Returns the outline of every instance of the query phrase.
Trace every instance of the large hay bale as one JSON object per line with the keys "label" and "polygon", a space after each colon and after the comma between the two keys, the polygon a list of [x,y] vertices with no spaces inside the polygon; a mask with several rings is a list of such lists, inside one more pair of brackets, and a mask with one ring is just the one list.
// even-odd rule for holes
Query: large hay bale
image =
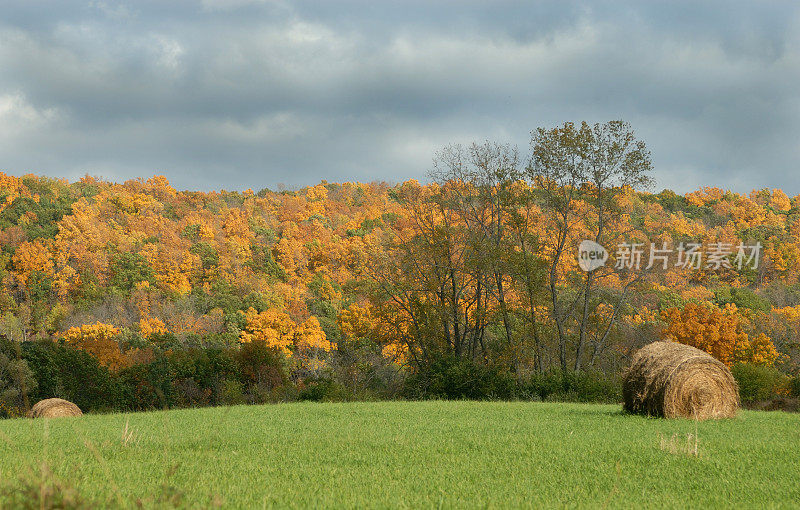
{"label": "large hay bale", "polygon": [[672,342],[658,341],[645,346],[635,353],[630,367],[624,376],[623,389],[626,410],[630,412],[670,418],[681,417],[701,419],[712,419],[734,417],[739,407],[738,387],[729,369],[722,363],[705,352],[690,346]]}
{"label": "large hay bale", "polygon": [[65,417],[80,416],[83,414],[79,407],[73,403],[59,398],[51,398],[40,401],[34,405],[28,413],[28,417],[33,418],[48,418]]}

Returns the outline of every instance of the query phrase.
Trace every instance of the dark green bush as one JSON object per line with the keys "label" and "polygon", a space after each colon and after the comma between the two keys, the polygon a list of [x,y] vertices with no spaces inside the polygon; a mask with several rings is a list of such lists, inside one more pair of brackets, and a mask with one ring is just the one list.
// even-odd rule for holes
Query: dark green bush
{"label": "dark green bush", "polygon": [[[162,335],[158,340],[153,360],[123,368],[117,373],[112,373],[89,354],[68,345],[47,340],[22,343],[22,358],[30,367],[33,379],[43,381],[30,395],[31,404],[43,398],[59,397],[75,402],[83,411],[114,410],[146,410],[179,407],[199,407],[211,405],[283,401],[297,398],[297,391],[289,381],[287,362],[283,353],[261,341],[244,344],[240,347],[219,347],[162,349],[166,345],[174,345],[174,335]],[[333,395],[332,389],[327,389],[324,395]],[[306,396],[314,399],[313,391]]]}
{"label": "dark green bush", "polygon": [[221,405],[237,405],[246,403],[246,397],[245,397],[243,384],[240,381],[227,379],[222,381],[219,387],[218,403]]}
{"label": "dark green bush", "polygon": [[159,355],[151,363],[134,365],[120,371],[119,378],[124,389],[124,398],[122,402],[124,409],[142,411],[140,410],[167,409],[176,405],[177,401],[173,384],[173,375],[168,358],[163,355]]}
{"label": "dark green bush", "polygon": [[496,367],[479,364],[469,359],[444,356],[436,359],[420,368],[417,372],[407,378],[404,392],[405,396],[412,398],[469,399],[476,400],[499,399],[512,399],[517,397],[517,389],[514,377]]}
{"label": "dark green bush", "polygon": [[285,355],[277,348],[268,346],[265,341],[258,340],[251,342],[243,343],[239,350],[235,352],[234,358],[240,380],[246,388],[250,403],[260,403],[272,400],[271,396],[273,391],[282,386],[287,385],[289,380],[287,363]]}
{"label": "dark green bush", "polygon": [[23,415],[29,405],[28,397],[36,389],[37,383],[33,373],[25,360],[20,357],[21,351],[20,344],[0,334],[0,418],[14,417]]}
{"label": "dark green bush", "polygon": [[305,381],[304,386],[300,391],[298,396],[299,400],[323,402],[339,402],[352,400],[352,397],[345,387],[333,380],[328,378],[321,378],[323,379]]}
{"label": "dark green bush", "polygon": [[789,384],[789,390],[790,396],[795,397],[800,397],[800,375],[797,375],[790,379]]}
{"label": "dark green bush", "polygon": [[344,386],[355,399],[362,400],[374,400],[384,398],[393,398],[403,391],[405,372],[395,364],[387,361],[382,355],[380,347],[371,340],[362,338],[348,338],[337,341],[337,349],[333,352],[330,365],[332,378]]}
{"label": "dark green bush", "polygon": [[[231,345],[220,342],[209,342],[207,337],[194,339],[191,346],[183,345],[172,335],[155,335],[155,345],[142,346],[140,337],[125,338],[126,349],[135,346],[145,351],[136,364],[112,373],[89,354],[62,342],[42,341],[22,343],[22,356],[40,386],[29,396],[32,403],[44,398],[59,397],[72,401],[87,412],[109,410],[143,410],[301,400],[318,401],[372,400],[382,398],[504,400],[523,398],[551,401],[618,402],[622,399],[619,377],[592,372],[569,373],[565,375],[557,371],[533,374],[523,377],[504,368],[465,358],[439,357],[411,372],[386,362],[371,342],[343,341],[329,360],[330,365],[323,375],[295,369],[290,380],[289,362],[283,352],[260,341]],[[750,386],[744,381],[744,395]]]}
{"label": "dark green bush", "polygon": [[265,385],[271,387],[280,386],[288,381],[288,376],[285,357],[279,349],[268,346],[264,340],[256,340],[251,342],[243,343],[234,358],[244,383],[248,384]]}
{"label": "dark green bush", "polygon": [[529,398],[537,398],[543,401],[598,402],[616,403],[622,401],[621,381],[619,376],[611,376],[598,372],[569,372],[565,374],[560,371],[549,371],[531,374],[527,379],[520,381],[521,393]]}
{"label": "dark green bush", "polygon": [[519,381],[520,388],[524,396],[528,398],[537,398],[542,401],[548,400],[551,395],[555,395],[563,391],[565,386],[564,379],[560,371],[550,371],[546,372],[536,372],[524,379]]}
{"label": "dark green bush", "polygon": [[240,385],[241,373],[234,358],[234,350],[219,348],[187,348],[156,354],[156,358],[151,362],[128,367],[119,372],[119,376],[124,392],[123,406],[127,409],[136,410],[159,409],[175,407],[200,407],[227,403],[225,381],[234,381]]}
{"label": "dark green bush", "polygon": [[589,371],[590,372],[570,373],[567,375],[565,392],[551,396],[551,400],[555,400],[579,402],[600,402],[615,403],[623,401],[622,392],[622,385],[619,377],[606,375],[602,373]]}
{"label": "dark green bush", "polygon": [[195,379],[191,377],[185,378],[173,378],[172,383],[172,392],[174,396],[174,405],[181,408],[202,407],[206,407],[213,404],[212,397],[212,389],[201,387]]}
{"label": "dark green bush", "polygon": [[236,380],[240,375],[231,349],[211,348],[188,348],[171,352],[167,355],[173,379],[173,388],[177,405],[181,407],[192,407],[222,404],[222,385],[225,380]]}
{"label": "dark green bush", "polygon": [[784,396],[788,392],[789,378],[777,369],[767,366],[743,363],[735,365],[732,369],[732,373],[739,386],[739,391],[742,402],[751,402],[770,399],[780,396]]}
{"label": "dark green bush", "polygon": [[96,358],[85,352],[66,345],[47,340],[22,343],[22,357],[31,369],[38,384],[30,399],[32,404],[41,399],[57,397],[72,401],[85,412],[90,411],[118,409],[124,408],[125,401],[123,389],[118,380],[107,368],[100,365]]}
{"label": "dark green bush", "polygon": [[170,352],[167,356],[173,373],[176,377],[183,378],[191,377],[197,381],[199,385],[205,388],[212,388],[223,379],[237,376],[237,369],[233,354],[230,349],[210,348],[205,349],[195,348],[189,348]]}

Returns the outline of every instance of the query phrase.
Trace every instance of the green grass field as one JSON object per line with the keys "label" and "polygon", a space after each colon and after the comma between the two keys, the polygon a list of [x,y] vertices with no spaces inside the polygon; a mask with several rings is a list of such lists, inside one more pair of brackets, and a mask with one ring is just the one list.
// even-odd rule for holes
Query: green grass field
{"label": "green grass field", "polygon": [[[392,507],[396,508],[611,507],[695,508],[716,507],[798,507],[800,499],[800,415],[743,411],[737,419],[717,422],[669,421],[621,414],[619,406],[545,403],[425,402],[327,404],[306,403],[87,416],[49,420],[8,420],[0,422],[0,466],[5,494],[3,508],[12,506],[13,487],[39,490],[42,462],[51,468],[53,478],[93,504],[160,506],[168,500],[182,506],[267,507]],[[697,456],[686,434],[695,434],[697,426]]]}

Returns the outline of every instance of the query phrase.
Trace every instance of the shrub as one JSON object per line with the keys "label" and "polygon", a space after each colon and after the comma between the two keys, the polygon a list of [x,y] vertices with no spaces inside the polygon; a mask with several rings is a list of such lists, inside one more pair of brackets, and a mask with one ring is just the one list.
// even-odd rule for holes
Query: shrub
{"label": "shrub", "polygon": [[377,398],[395,398],[403,389],[406,372],[400,367],[383,356],[380,348],[373,340],[357,337],[341,339],[337,344],[336,350],[332,352],[330,367],[332,377],[346,388],[349,393],[360,400],[373,400]]}
{"label": "shrub", "polygon": [[167,356],[174,381],[173,385],[178,405],[183,406],[192,406],[217,404],[221,402],[221,383],[227,379],[235,379],[240,375],[233,357],[233,353],[230,349],[210,348],[205,349],[195,348],[189,348],[171,352]]}
{"label": "shrub", "polygon": [[469,399],[477,400],[498,399],[511,399],[517,397],[516,384],[512,376],[496,367],[479,364],[470,359],[445,356],[438,358],[423,366],[406,380],[405,395],[414,398]]}
{"label": "shrub", "polygon": [[780,396],[785,396],[789,390],[789,378],[777,369],[767,366],[743,363],[734,365],[732,369],[732,373],[739,386],[740,399],[744,402],[750,402],[769,399]]}
{"label": "shrub", "polygon": [[36,379],[27,362],[21,358],[21,349],[20,344],[0,334],[0,417],[6,417],[17,416],[26,410],[27,405],[26,401],[28,397],[36,388]]}
{"label": "shrub", "polygon": [[85,412],[89,411],[119,409],[124,402],[123,392],[118,380],[89,353],[61,343],[60,344],[48,339],[22,343],[22,358],[26,361],[38,383],[36,390],[31,395],[31,402],[54,397],[62,398],[73,402]]}
{"label": "shrub", "polygon": [[800,397],[800,375],[796,375],[796,376],[792,378],[789,382],[789,392],[792,397]]}
{"label": "shrub", "polygon": [[133,410],[169,409],[176,404],[175,389],[172,383],[172,373],[169,361],[164,355],[159,355],[151,362],[147,364],[133,365],[122,370],[119,374],[124,390],[123,408]]}
{"label": "shrub", "polygon": [[235,361],[245,383],[264,385],[272,387],[279,386],[288,380],[285,357],[279,348],[268,346],[265,340],[255,340],[251,342],[243,343],[235,356]]}
{"label": "shrub", "polygon": [[275,389],[287,384],[289,379],[285,356],[279,348],[268,346],[265,340],[254,340],[241,344],[240,348],[235,354],[234,358],[241,381],[249,391],[251,403],[258,403],[266,401],[270,392]]}
{"label": "shrub", "polygon": [[565,374],[557,370],[553,371],[534,373],[525,380],[520,382],[521,392],[528,397],[536,397],[543,401],[598,402],[616,403],[622,401],[622,388],[619,376],[611,376],[598,372],[569,372]]}
{"label": "shrub", "polygon": [[621,380],[618,376],[608,375],[598,372],[589,371],[589,372],[572,373],[568,374],[566,391],[559,399],[567,401],[590,402],[602,402],[615,403],[623,401]]}
{"label": "shrub", "polygon": [[345,387],[333,380],[328,378],[321,378],[323,379],[305,381],[304,386],[300,390],[298,398],[301,400],[323,402],[339,402],[352,400],[352,397]]}
{"label": "shrub", "polygon": [[219,388],[219,403],[225,405],[238,405],[246,403],[243,384],[237,380],[225,379],[227,380],[222,381]]}
{"label": "shrub", "polygon": [[194,378],[189,377],[187,378],[175,378],[172,382],[172,392],[174,396],[174,403],[179,407],[205,407],[211,405],[212,390],[209,388],[202,388]]}
{"label": "shrub", "polygon": [[267,389],[267,388],[256,386],[250,386],[245,394],[246,403],[252,403],[256,404],[265,403],[292,402],[297,401],[299,397],[299,391],[296,385],[289,382],[285,384],[274,388]]}
{"label": "shrub", "polygon": [[550,396],[562,391],[564,386],[563,377],[559,371],[549,371],[547,372],[537,372],[533,373],[523,380],[519,381],[520,390],[525,398],[537,398],[542,401],[546,401]]}
{"label": "shrub", "polygon": [[34,375],[25,360],[20,358],[20,345],[0,334],[0,417],[14,417],[22,415],[28,406],[27,398],[37,385]]}

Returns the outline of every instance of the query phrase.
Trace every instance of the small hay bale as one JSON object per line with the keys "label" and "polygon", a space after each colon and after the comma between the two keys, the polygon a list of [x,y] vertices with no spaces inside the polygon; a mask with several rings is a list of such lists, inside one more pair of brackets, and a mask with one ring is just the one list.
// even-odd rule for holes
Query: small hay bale
{"label": "small hay bale", "polygon": [[729,369],[722,363],[705,352],[693,347],[673,342],[657,341],[645,346],[635,353],[630,367],[624,376],[623,389],[626,410],[635,413],[668,418],[683,417],[703,420],[734,417],[739,407],[738,387]]}
{"label": "small hay bale", "polygon": [[28,413],[28,418],[48,418],[67,417],[80,416],[83,414],[79,407],[73,403],[59,398],[51,398],[40,401],[34,405]]}

